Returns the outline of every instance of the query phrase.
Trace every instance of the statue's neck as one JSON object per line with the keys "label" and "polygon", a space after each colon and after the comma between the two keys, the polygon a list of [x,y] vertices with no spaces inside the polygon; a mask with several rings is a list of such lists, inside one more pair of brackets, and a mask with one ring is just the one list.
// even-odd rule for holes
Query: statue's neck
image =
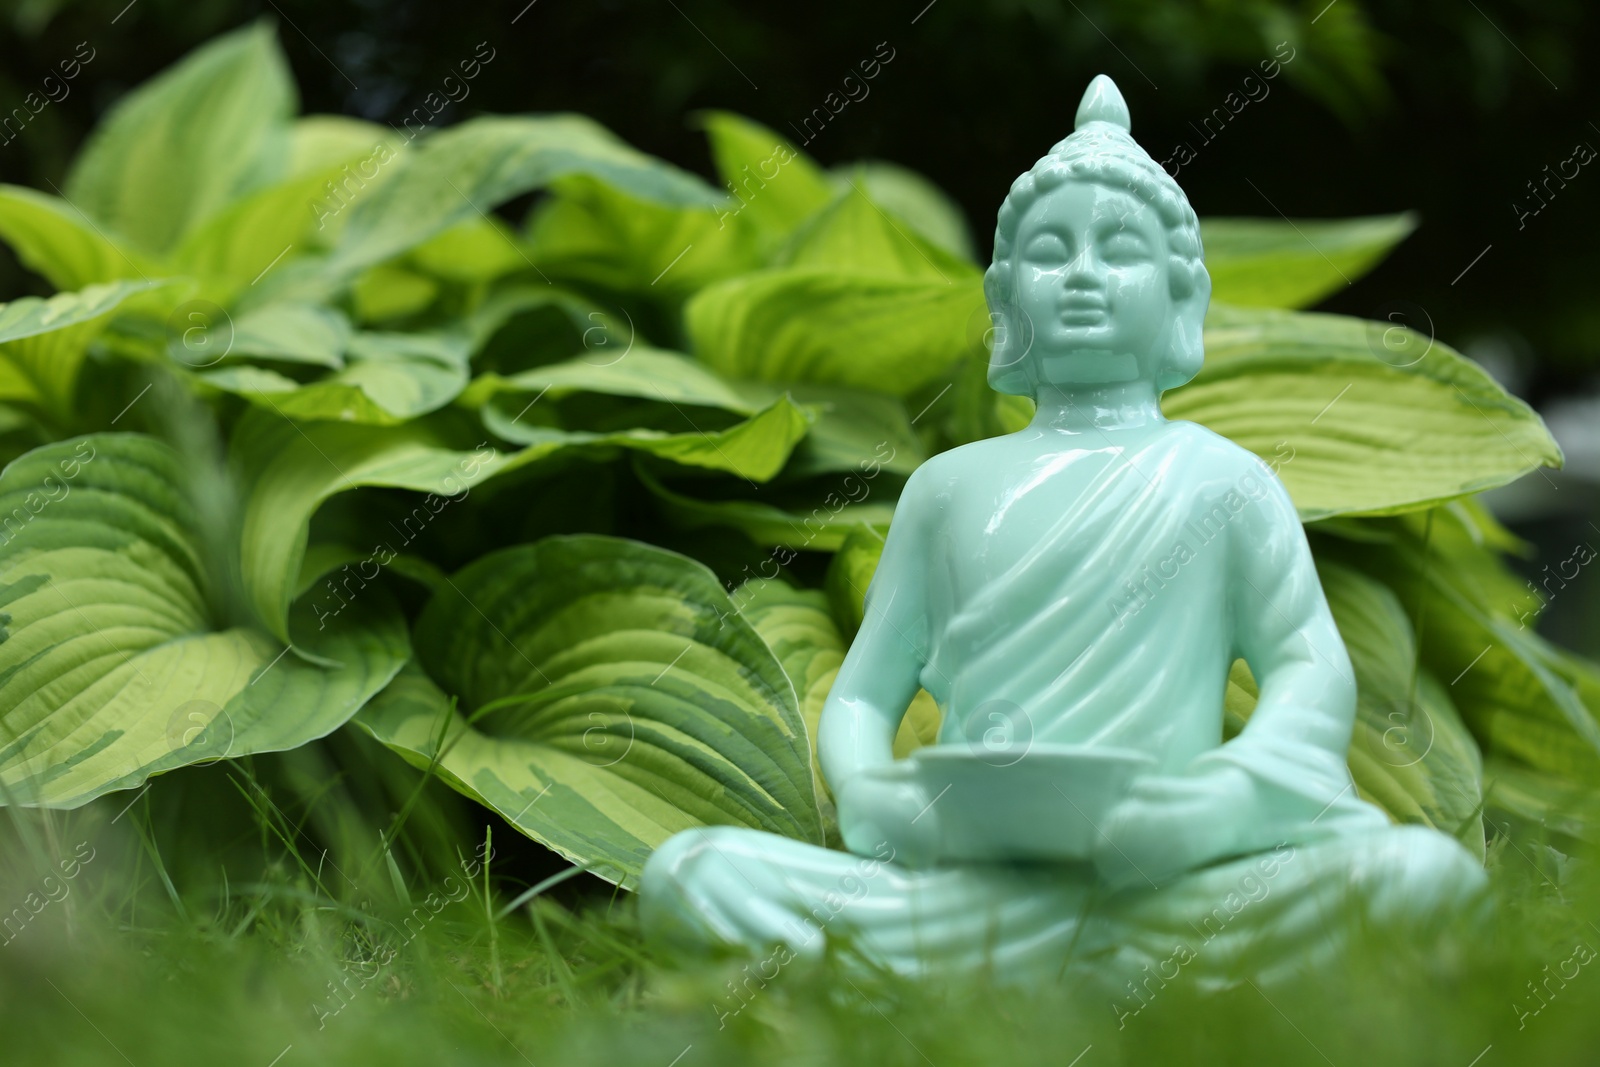
{"label": "statue's neck", "polygon": [[1030,424],[1031,428],[1077,433],[1098,430],[1132,429],[1165,422],[1153,382],[1135,381],[1066,387],[1041,382],[1036,397],[1036,412]]}

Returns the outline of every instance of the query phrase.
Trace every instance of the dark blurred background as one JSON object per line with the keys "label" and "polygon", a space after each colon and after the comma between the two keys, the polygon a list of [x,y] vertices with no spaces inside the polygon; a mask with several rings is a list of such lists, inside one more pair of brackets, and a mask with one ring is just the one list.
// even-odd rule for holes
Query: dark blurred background
{"label": "dark blurred background", "polygon": [[[966,210],[981,258],[987,256],[994,213],[1011,180],[1068,131],[1083,84],[1098,71],[1114,76],[1131,103],[1135,134],[1158,161],[1185,142],[1194,153],[1177,175],[1200,215],[1335,217],[1416,209],[1422,226],[1383,266],[1326,302],[1325,309],[1380,318],[1400,308],[1406,322],[1463,350],[1545,413],[1569,457],[1568,471],[1496,494],[1496,511],[1540,549],[1526,572],[1569,557],[1576,541],[1600,547],[1600,302],[1593,297],[1600,202],[1600,109],[1592,60],[1600,7],[1577,0],[951,0],[785,5],[698,0],[542,0],[471,4],[410,0],[109,0],[5,0],[0,5],[0,110],[9,111],[69,57],[93,54],[62,100],[51,103],[0,151],[0,180],[50,188],[96,119],[120,95],[217,33],[262,16],[275,19],[308,112],[333,112],[398,123],[464,59],[495,50],[465,100],[448,106],[436,127],[482,112],[584,111],[635,145],[710,176],[708,151],[687,116],[711,106],[744,113],[791,137],[825,164],[875,157],[916,167],[951,193]],[[1600,652],[1600,598],[1582,594],[1595,577],[1551,604],[1542,630],[1590,653]],[[883,62],[867,90],[810,137],[798,128],[864,59]],[[0,298],[44,290],[0,250]],[[1224,127],[1199,128],[1231,92],[1250,99]],[[1267,82],[1260,65],[1292,55]]]}

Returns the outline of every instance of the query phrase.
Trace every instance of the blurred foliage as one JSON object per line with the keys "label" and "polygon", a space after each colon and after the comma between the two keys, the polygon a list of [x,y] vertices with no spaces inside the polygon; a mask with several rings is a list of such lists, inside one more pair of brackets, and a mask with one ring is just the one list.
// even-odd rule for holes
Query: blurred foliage
{"label": "blurred foliage", "polygon": [[[534,5],[511,0],[461,8],[404,0],[331,5],[302,0],[142,0],[127,10],[113,0],[15,0],[1,15],[12,32],[0,35],[0,106],[14,107],[85,40],[98,53],[66,97],[32,118],[26,135],[0,150],[0,179],[42,187],[60,179],[75,146],[117,96],[217,33],[262,14],[277,20],[308,111],[346,113],[399,125],[481,41],[502,51],[465,98],[433,119],[442,126],[480,112],[583,111],[650,153],[701,167],[705,156],[681,117],[699,107],[730,107],[787,133],[884,41],[897,55],[866,98],[850,104],[807,149],[825,160],[885,158],[936,174],[973,222],[980,258],[988,244],[987,221],[1012,177],[1067,131],[1073,87],[1102,70],[1115,75],[1134,99],[1138,135],[1153,149],[1183,141],[1283,41],[1297,50],[1269,104],[1251,104],[1181,177],[1202,214],[1341,217],[1417,209],[1423,233],[1369,281],[1331,296],[1334,310],[1382,318],[1402,299],[1409,325],[1455,340],[1532,398],[1573,386],[1600,360],[1600,315],[1586,288],[1590,235],[1600,224],[1600,197],[1573,189],[1520,231],[1512,202],[1591,130],[1596,98],[1586,52],[1596,35],[1596,8],[1577,0],[1455,2],[1451,0],[1301,0],[944,0],[865,10],[860,5],[742,6],[719,0]],[[1490,243],[1495,247],[1458,286],[1450,283]],[[0,290],[16,291],[21,279],[0,265]],[[1267,180],[1288,162],[1293,183]]]}

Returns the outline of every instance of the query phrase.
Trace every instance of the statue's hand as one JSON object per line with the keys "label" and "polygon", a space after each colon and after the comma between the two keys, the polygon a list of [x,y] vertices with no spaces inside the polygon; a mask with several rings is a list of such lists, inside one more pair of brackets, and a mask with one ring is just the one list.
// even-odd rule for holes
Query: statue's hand
{"label": "statue's hand", "polygon": [[1248,775],[1236,766],[1218,765],[1192,775],[1149,775],[1136,780],[1127,797],[1116,805],[1101,827],[1094,855],[1095,866],[1104,880],[1115,887],[1156,886],[1180,874],[1234,853],[1240,827],[1253,816],[1254,792]]}
{"label": "statue's hand", "polygon": [[941,836],[937,811],[925,789],[911,778],[905,765],[899,763],[860,771],[835,793],[841,835],[847,849],[859,855],[875,856],[910,867],[926,867],[938,861]]}

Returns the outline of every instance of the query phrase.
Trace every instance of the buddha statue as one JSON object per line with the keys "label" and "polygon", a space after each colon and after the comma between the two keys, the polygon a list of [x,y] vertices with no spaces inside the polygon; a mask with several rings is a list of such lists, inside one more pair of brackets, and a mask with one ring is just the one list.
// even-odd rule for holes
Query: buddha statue
{"label": "buddha statue", "polygon": [[[736,826],[703,827],[674,835],[649,860],[639,890],[645,933],[670,944],[813,956],[835,946],[906,975],[981,968],[1021,981],[1082,971],[1137,977],[1191,966],[1212,976],[1256,975],[1332,957],[1354,923],[1419,924],[1486,905],[1484,872],[1461,844],[1427,826],[1398,826],[1357,794],[1346,761],[1355,716],[1356,682],[1293,504],[1275,474],[1255,455],[1197,424],[1165,419],[1159,396],[1198,373],[1210,288],[1196,217],[1179,185],[1131,139],[1128,106],[1103,74],[1088,86],[1071,133],[1014,183],[1000,210],[984,292],[997,325],[988,376],[995,390],[1032,397],[1037,411],[1025,430],[944,451],[918,468],[904,487],[865,604],[865,616],[822,711],[817,753],[837,807],[844,852]],[[943,714],[936,743],[897,761],[891,741],[919,687],[934,696]],[[1224,741],[1223,708],[1229,670],[1241,658],[1259,684],[1259,700],[1241,734]]]}

